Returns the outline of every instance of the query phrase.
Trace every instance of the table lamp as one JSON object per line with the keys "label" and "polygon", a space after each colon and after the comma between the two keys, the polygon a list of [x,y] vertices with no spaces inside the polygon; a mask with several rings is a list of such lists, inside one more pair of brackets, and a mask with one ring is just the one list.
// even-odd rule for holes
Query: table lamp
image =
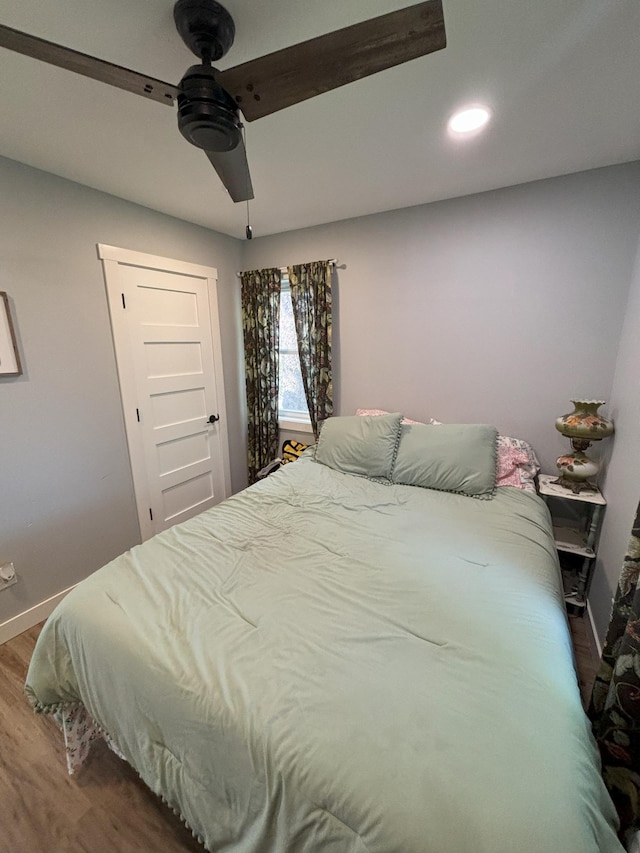
{"label": "table lamp", "polygon": [[558,418],[555,423],[556,429],[570,439],[574,453],[560,456],[556,462],[560,477],[554,482],[576,493],[583,491],[597,491],[597,486],[587,481],[598,474],[599,464],[584,453],[594,441],[598,441],[613,434],[614,424],[597,411],[600,406],[604,405],[604,401],[582,400],[571,400],[574,406],[574,411]]}

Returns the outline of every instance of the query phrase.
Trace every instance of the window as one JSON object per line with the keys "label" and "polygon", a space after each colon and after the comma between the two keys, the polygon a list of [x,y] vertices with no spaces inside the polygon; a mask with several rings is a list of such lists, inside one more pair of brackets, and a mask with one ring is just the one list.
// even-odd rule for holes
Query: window
{"label": "window", "polygon": [[280,307],[280,339],[279,352],[280,356],[279,379],[279,420],[281,428],[296,431],[310,431],[311,428],[300,365],[290,289],[287,276],[283,275],[281,284]]}

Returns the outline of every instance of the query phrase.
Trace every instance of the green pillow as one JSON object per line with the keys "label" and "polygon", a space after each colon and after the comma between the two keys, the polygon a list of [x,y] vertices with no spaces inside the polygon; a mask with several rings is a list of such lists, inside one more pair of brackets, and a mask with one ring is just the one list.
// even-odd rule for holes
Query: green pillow
{"label": "green pillow", "polygon": [[489,499],[494,496],[496,485],[497,444],[497,430],[494,426],[475,424],[443,424],[439,425],[402,425],[397,454],[392,473],[392,479],[394,483],[452,492],[483,499]]}
{"label": "green pillow", "polygon": [[390,415],[365,417],[358,416],[331,417],[323,422],[315,452],[315,461],[339,471],[375,479],[390,479],[399,436],[401,413],[388,414]]}

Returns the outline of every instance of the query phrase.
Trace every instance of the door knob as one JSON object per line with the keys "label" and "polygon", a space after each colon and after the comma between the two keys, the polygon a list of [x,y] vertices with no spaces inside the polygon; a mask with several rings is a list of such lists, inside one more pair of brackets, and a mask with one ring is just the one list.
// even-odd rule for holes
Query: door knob
{"label": "door knob", "polygon": [[212,424],[218,421],[219,421],[220,417],[219,415],[212,415],[214,414],[210,415],[208,419],[208,423]]}

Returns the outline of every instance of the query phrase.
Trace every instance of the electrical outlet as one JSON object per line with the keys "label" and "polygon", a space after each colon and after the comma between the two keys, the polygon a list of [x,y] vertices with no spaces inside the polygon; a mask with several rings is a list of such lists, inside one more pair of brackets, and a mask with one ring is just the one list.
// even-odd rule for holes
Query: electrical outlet
{"label": "electrical outlet", "polygon": [[17,583],[17,577],[13,562],[8,562],[0,565],[0,591],[1,591]]}

